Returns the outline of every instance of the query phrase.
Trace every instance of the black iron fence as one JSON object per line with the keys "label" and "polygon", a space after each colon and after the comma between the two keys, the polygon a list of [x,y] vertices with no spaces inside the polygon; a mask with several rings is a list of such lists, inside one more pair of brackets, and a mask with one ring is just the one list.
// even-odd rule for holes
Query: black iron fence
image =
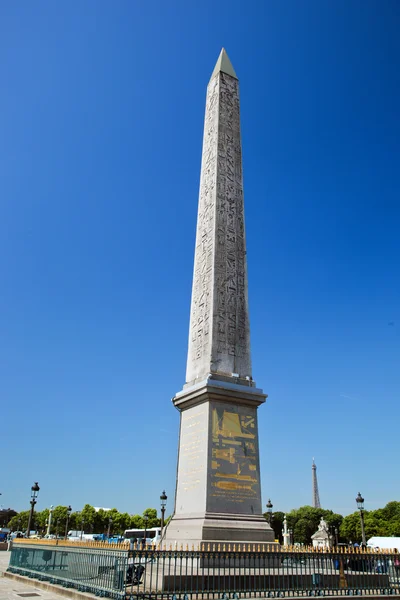
{"label": "black iron fence", "polygon": [[285,549],[263,550],[254,546],[252,550],[240,551],[215,549],[191,550],[129,550],[129,546],[100,544],[80,544],[64,542],[56,546],[31,541],[18,543],[13,545],[9,571],[112,598],[189,600],[203,598],[230,599],[252,597],[284,597],[338,595],[400,595],[400,555],[395,552],[349,551],[317,551],[294,549],[289,551]]}

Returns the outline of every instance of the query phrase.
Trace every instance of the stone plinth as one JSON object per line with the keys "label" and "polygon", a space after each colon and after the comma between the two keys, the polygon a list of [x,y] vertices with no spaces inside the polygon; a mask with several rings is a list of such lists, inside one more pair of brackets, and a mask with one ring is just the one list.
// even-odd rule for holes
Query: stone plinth
{"label": "stone plinth", "polygon": [[181,412],[181,419],[175,513],[166,531],[166,540],[170,543],[197,544],[201,542],[258,543],[274,542],[274,533],[262,514],[258,441],[257,407],[265,401],[265,396],[260,389],[216,380],[210,378],[178,394],[173,400],[175,405]]}

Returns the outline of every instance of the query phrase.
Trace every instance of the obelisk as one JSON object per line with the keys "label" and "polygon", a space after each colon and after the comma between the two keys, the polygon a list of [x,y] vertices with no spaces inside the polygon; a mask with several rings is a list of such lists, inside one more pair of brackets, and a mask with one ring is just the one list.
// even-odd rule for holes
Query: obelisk
{"label": "obelisk", "polygon": [[261,389],[257,389],[252,378],[251,363],[246,252],[244,218],[239,92],[238,79],[226,52],[222,49],[208,85],[207,91],[193,280],[186,380],[183,390],[172,399],[180,414],[180,430],[175,508],[173,516],[166,530],[165,541],[172,543],[227,542],[272,542],[275,535],[262,514],[258,439],[257,408],[267,398]]}

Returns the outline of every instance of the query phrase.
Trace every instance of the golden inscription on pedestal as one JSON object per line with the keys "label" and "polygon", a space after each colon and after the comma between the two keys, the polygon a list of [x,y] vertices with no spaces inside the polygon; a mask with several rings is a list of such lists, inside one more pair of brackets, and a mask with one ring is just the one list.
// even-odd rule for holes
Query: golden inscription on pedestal
{"label": "golden inscription on pedestal", "polygon": [[211,473],[212,496],[225,496],[231,500],[240,502],[253,497],[257,497],[258,491],[257,463],[255,417],[247,412],[242,414],[238,411],[228,410],[222,406],[212,409],[212,450]]}

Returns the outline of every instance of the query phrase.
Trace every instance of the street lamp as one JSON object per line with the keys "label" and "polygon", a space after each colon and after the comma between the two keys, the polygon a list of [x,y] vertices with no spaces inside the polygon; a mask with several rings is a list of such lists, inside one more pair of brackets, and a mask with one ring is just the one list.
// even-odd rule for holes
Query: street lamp
{"label": "street lamp", "polygon": [[160,494],[161,514],[161,537],[162,535],[164,526],[165,518],[165,513],[167,500],[167,496],[164,489],[161,495]]}
{"label": "street lamp", "polygon": [[288,532],[290,537],[289,536],[290,541],[290,545],[293,545],[294,544],[293,529],[290,528]]}
{"label": "street lamp", "polygon": [[66,525],[65,528],[65,539],[67,539],[68,533],[68,529],[69,521],[72,510],[72,508],[70,504],[67,509]]}
{"label": "street lamp", "polygon": [[144,547],[146,547],[147,529],[148,522],[149,518],[147,514],[145,514],[143,518],[145,526],[144,537]]}
{"label": "street lamp", "polygon": [[335,539],[335,544],[337,548],[338,546],[338,529],[336,526],[334,529]]}
{"label": "street lamp", "polygon": [[34,507],[37,501],[37,497],[40,489],[38,482],[35,482],[33,486],[31,488],[31,498],[30,502],[31,506],[28,522],[27,532],[26,533],[26,537],[30,537],[30,532],[32,520],[33,519]]}
{"label": "street lamp", "polygon": [[361,529],[362,537],[362,547],[365,548],[366,546],[366,540],[364,522],[364,499],[359,492],[356,498],[356,501],[357,507],[360,512]]}
{"label": "street lamp", "polygon": [[59,518],[57,518],[56,523],[56,539],[58,539],[59,523]]}
{"label": "street lamp", "polygon": [[107,536],[108,540],[110,537],[110,533],[112,522],[112,518],[110,516],[108,523],[108,527]]}
{"label": "street lamp", "polygon": [[270,525],[271,525],[272,519],[272,514],[273,504],[272,504],[270,499],[269,499],[266,505],[267,509],[267,520],[269,524]]}

